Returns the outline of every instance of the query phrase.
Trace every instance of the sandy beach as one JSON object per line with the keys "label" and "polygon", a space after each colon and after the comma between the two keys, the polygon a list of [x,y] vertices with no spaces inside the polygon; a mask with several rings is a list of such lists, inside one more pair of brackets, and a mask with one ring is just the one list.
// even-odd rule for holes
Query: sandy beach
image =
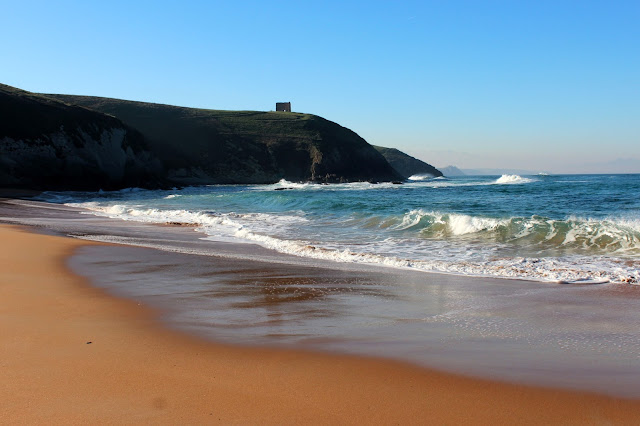
{"label": "sandy beach", "polygon": [[3,72],[0,81],[0,425],[557,425],[640,426],[640,105],[639,84],[640,0],[613,2],[199,2],[193,3],[7,1],[3,3]]}
{"label": "sandy beach", "polygon": [[291,350],[246,348],[210,343],[163,328],[157,321],[157,312],[134,302],[109,296],[68,271],[63,262],[73,251],[90,243],[68,238],[35,234],[24,229],[3,225],[0,229],[2,270],[0,339],[3,379],[0,389],[0,422],[7,424],[150,423],[333,424],[485,424],[508,423],[531,424],[638,424],[640,420],[640,402],[586,393],[530,387],[468,378],[428,370],[393,361],[322,354]]}

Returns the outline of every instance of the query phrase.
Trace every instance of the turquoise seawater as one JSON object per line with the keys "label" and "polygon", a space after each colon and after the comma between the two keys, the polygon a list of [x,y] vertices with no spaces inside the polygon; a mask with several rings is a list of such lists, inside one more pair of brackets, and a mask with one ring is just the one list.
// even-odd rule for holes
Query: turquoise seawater
{"label": "turquoise seawater", "polygon": [[416,177],[403,185],[359,183],[327,185],[293,183],[284,181],[271,185],[219,185],[169,190],[149,190],[131,189],[115,192],[85,193],[47,193],[47,199],[87,209],[90,213],[128,220],[163,223],[170,222],[194,223],[205,238],[253,242],[281,252],[307,257],[347,262],[372,263],[398,267],[465,275],[529,279],[542,281],[579,283],[600,282],[637,283],[640,276],[640,175],[551,175],[527,176],[504,175],[445,178]]}

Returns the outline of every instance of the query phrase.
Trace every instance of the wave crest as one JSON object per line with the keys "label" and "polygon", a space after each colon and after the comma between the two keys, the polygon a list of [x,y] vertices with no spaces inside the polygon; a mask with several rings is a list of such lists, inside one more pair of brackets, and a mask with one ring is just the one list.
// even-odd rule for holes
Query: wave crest
{"label": "wave crest", "polygon": [[504,174],[494,182],[496,183],[494,184],[519,184],[530,183],[534,181],[533,179],[528,178],[524,178],[518,175],[514,175]]}
{"label": "wave crest", "polygon": [[[121,204],[104,205],[100,202],[72,203],[72,205],[89,209],[94,214],[135,221],[160,223],[175,222],[192,224],[211,238],[216,240],[229,238],[255,242],[280,252],[311,258],[343,262],[366,263],[467,275],[485,275],[569,282],[592,280],[608,280],[633,283],[638,281],[638,262],[624,259],[613,265],[608,255],[615,252],[632,255],[631,260],[640,253],[640,219],[618,219],[596,220],[571,217],[564,220],[554,220],[540,216],[501,218],[482,217],[456,213],[414,210],[400,216],[377,216],[365,215],[353,219],[347,229],[353,226],[363,229],[374,228],[373,233],[384,230],[386,239],[372,242],[370,247],[336,241],[317,241],[308,233],[303,241],[292,230],[313,222],[302,214],[232,213],[215,213],[210,211],[168,210]],[[565,262],[562,257],[543,257],[549,254],[589,254],[589,261],[579,264],[574,261]],[[527,252],[527,257],[504,256],[493,250],[517,245],[519,253]],[[605,259],[605,268],[594,264],[592,259]]]}
{"label": "wave crest", "polygon": [[557,220],[535,215],[528,218],[523,217],[499,218],[482,217],[456,213],[428,212],[420,210],[413,210],[403,216],[392,228],[401,231],[417,231],[423,237],[433,239],[467,238],[495,242],[516,244],[520,246],[529,246],[535,250],[566,249],[598,251],[604,254],[628,251],[632,253],[640,252],[640,221],[610,218],[605,220],[588,219],[572,217],[562,220]]}
{"label": "wave crest", "polygon": [[427,173],[418,173],[420,174],[416,174],[409,177],[408,180],[413,181],[422,181],[432,179],[435,177],[431,174]]}

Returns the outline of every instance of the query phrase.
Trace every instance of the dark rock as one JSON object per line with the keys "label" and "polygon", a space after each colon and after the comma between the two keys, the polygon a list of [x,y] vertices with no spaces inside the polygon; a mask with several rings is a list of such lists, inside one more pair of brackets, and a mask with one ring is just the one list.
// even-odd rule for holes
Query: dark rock
{"label": "dark rock", "polygon": [[162,169],[160,162],[146,150],[146,141],[140,133],[113,117],[77,106],[68,105],[62,102],[0,84],[0,187],[40,189],[71,189],[82,190],[115,189],[134,186],[160,186]]}

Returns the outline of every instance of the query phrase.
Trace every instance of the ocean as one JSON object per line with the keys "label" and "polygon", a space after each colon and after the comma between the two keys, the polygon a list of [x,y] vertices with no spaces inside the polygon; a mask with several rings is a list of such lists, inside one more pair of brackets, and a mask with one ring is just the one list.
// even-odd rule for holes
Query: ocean
{"label": "ocean", "polygon": [[414,176],[406,183],[353,183],[326,185],[282,181],[271,185],[217,185],[167,190],[128,189],[114,192],[84,193],[44,193],[43,199],[85,209],[86,213],[129,221],[192,224],[204,239],[253,243],[279,252],[302,257],[348,263],[370,264],[457,275],[506,278],[572,284],[591,284],[606,283],[637,284],[640,276],[640,175],[530,175],[442,177]]}

